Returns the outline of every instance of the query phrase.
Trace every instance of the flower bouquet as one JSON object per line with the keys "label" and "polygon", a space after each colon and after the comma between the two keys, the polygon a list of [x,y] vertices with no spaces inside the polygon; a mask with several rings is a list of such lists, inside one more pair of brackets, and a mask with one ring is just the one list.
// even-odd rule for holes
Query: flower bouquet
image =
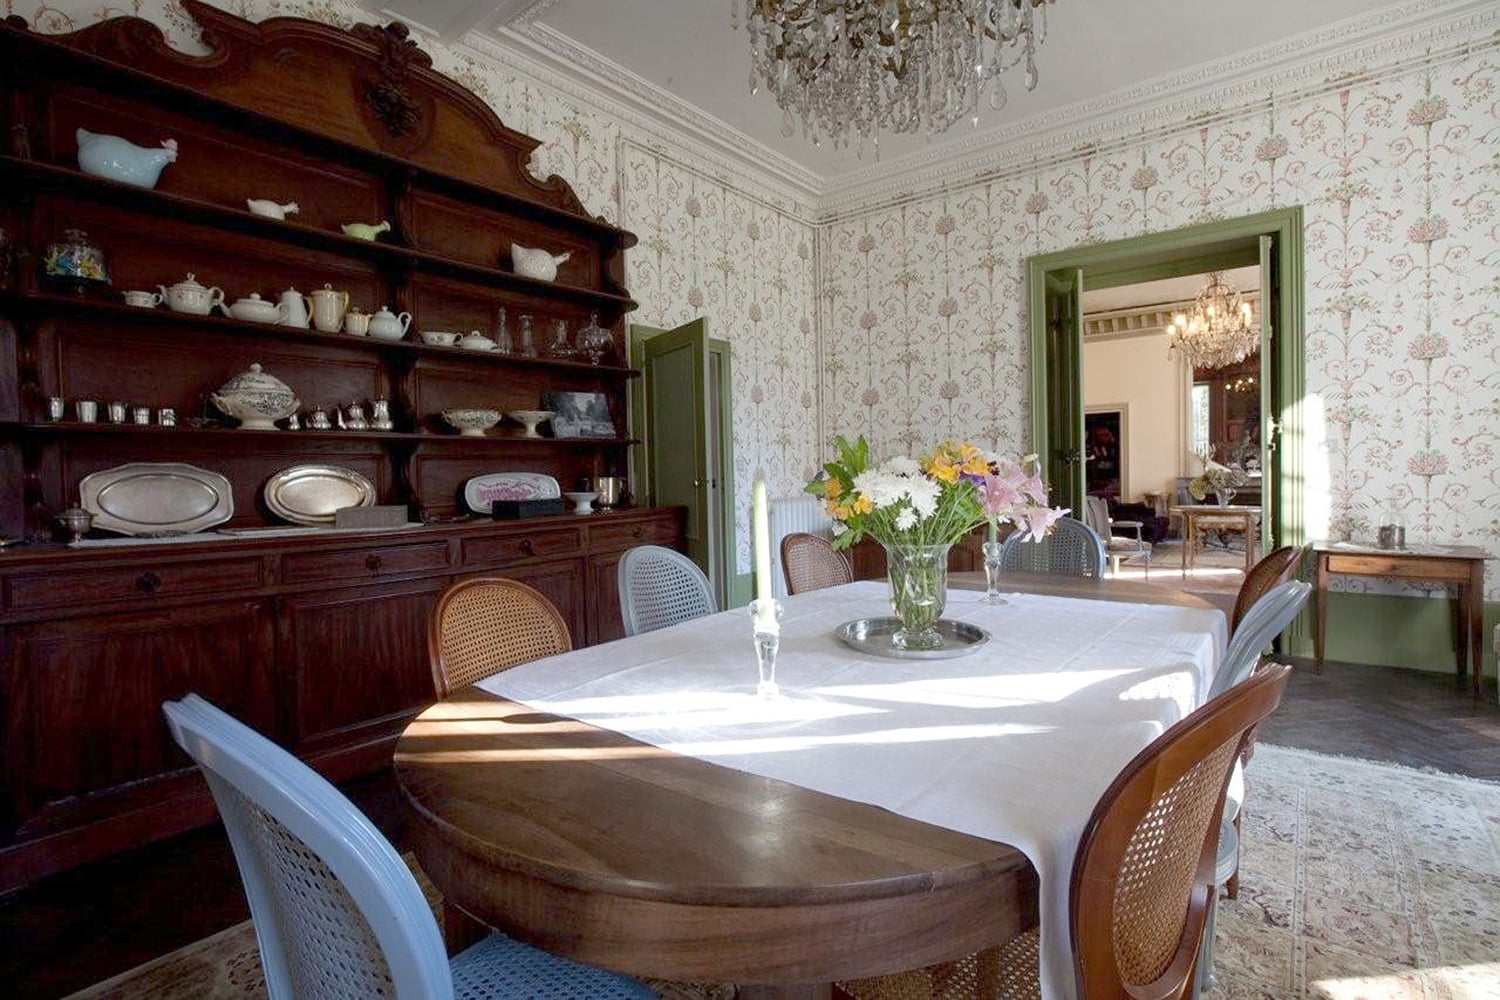
{"label": "flower bouquet", "polygon": [[1249,478],[1241,470],[1224,465],[1203,456],[1204,472],[1188,482],[1188,492],[1196,500],[1202,502],[1210,492],[1215,493],[1218,504],[1227,505],[1232,499],[1236,488],[1246,485]]}
{"label": "flower bouquet", "polygon": [[1040,539],[1066,510],[1046,506],[1046,491],[1031,455],[1019,462],[994,459],[972,444],[946,442],[918,461],[902,455],[872,467],[867,441],[861,436],[853,443],[837,437],[838,459],[825,465],[824,472],[805,489],[822,497],[833,522],[834,548],[846,549],[868,535],[886,549],[893,611],[901,623],[892,642],[902,649],[932,649],[943,643],[935,626],[944,608],[948,549],[980,524],[1011,521],[1031,539]]}

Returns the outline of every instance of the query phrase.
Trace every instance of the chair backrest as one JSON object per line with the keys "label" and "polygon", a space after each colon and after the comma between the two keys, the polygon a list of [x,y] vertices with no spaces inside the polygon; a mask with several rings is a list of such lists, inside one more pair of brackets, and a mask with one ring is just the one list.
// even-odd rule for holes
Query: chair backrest
{"label": "chair backrest", "polygon": [[227,829],[249,902],[271,1000],[313,997],[452,998],[451,972],[438,926],[414,877],[387,840],[335,787],[289,753],[196,695],[162,705],[172,736],[202,769]]}
{"label": "chair backrest", "polygon": [[500,576],[477,576],[456,581],[440,594],[430,616],[427,634],[428,652],[437,698],[446,698],[450,693],[517,664],[569,651],[572,647],[569,628],[561,615],[546,597],[524,583]]}
{"label": "chair backrest", "polygon": [[1085,523],[1102,539],[1108,539],[1111,534],[1110,525],[1110,520],[1107,501],[1101,497],[1089,495],[1085,497]]}
{"label": "chair backrest", "polygon": [[623,625],[627,636],[654,630],[713,613],[717,610],[710,583],[703,571],[690,559],[677,551],[660,546],[644,545],[629,549],[619,562],[617,580]]}
{"label": "chair backrest", "polygon": [[1303,581],[1290,581],[1273,588],[1256,602],[1232,634],[1223,659],[1209,689],[1209,698],[1223,693],[1250,676],[1264,651],[1290,624],[1307,602],[1313,586]]}
{"label": "chair backrest", "polygon": [[1100,1000],[1147,996],[1163,1000],[1176,1000],[1191,993],[1201,938],[1209,912],[1218,836],[1231,768],[1251,730],[1278,706],[1291,668],[1274,664],[1227,694],[1211,700],[1165,732],[1130,762],[1105,792],[1086,827],[1075,859],[1071,888],[1070,920],[1080,1000]]}
{"label": "chair backrest", "polygon": [[1038,541],[1025,540],[1021,531],[1012,532],[1001,545],[1001,571],[1015,571],[1055,573],[1098,578],[1103,576],[1106,559],[1104,544],[1100,536],[1086,524],[1072,517],[1066,516],[1056,521],[1048,535]]}
{"label": "chair backrest", "polygon": [[780,552],[788,593],[792,595],[853,582],[853,570],[848,558],[842,553],[835,550],[827,539],[811,533],[797,532],[782,537]]}
{"label": "chair backrest", "polygon": [[1235,630],[1251,607],[1271,588],[1294,579],[1302,561],[1306,549],[1296,546],[1283,546],[1263,557],[1246,575],[1237,597],[1230,623],[1231,631]]}

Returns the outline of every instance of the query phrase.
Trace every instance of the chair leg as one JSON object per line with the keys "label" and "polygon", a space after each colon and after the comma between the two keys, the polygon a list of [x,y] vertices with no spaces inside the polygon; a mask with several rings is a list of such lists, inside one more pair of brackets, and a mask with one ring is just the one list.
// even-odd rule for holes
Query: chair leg
{"label": "chair leg", "polygon": [[1211,897],[1208,913],[1200,946],[1197,967],[1193,989],[1193,997],[1198,998],[1217,985],[1217,977],[1214,965],[1214,937],[1216,930],[1216,915],[1218,907],[1219,886],[1210,886]]}
{"label": "chair leg", "polygon": [[[1237,851],[1235,870],[1225,883],[1226,896],[1230,899],[1237,899],[1240,881],[1238,861],[1238,853]],[[1243,803],[1234,819],[1233,823],[1237,836],[1243,832],[1241,824],[1244,808]]]}

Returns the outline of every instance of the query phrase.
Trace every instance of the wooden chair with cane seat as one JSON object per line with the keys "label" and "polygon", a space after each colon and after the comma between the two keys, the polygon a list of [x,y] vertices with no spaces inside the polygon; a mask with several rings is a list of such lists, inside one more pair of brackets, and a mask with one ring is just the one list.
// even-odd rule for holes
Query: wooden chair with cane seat
{"label": "wooden chair with cane seat", "polygon": [[834,549],[829,541],[821,536],[805,532],[793,532],[783,537],[780,548],[781,559],[789,595],[794,595],[853,582],[853,569],[847,557]]}
{"label": "wooden chair with cane seat", "polygon": [[438,699],[446,698],[449,694],[517,664],[568,651],[572,648],[570,630],[559,612],[545,596],[523,582],[499,576],[476,576],[457,581],[440,593],[429,620],[427,635],[429,660]]}
{"label": "wooden chair with cane seat", "polygon": [[1241,622],[1252,606],[1266,593],[1278,585],[1288,582],[1296,576],[1305,555],[1305,547],[1293,546],[1283,546],[1266,555],[1249,570],[1240,588],[1230,621],[1231,634],[1239,628]]}
{"label": "wooden chair with cane seat", "polygon": [[[1069,918],[1079,1000],[1121,1000],[1128,997],[1176,1000],[1193,994],[1210,913],[1220,828],[1230,770],[1256,726],[1278,707],[1292,668],[1273,663],[1188,715],[1145,748],[1124,768],[1102,796],[1083,832],[1072,869]],[[880,997],[907,1000],[969,995],[1015,999],[1040,997],[1037,967],[1039,932],[1033,928],[999,948],[921,970],[837,984],[842,992],[858,1000]]]}

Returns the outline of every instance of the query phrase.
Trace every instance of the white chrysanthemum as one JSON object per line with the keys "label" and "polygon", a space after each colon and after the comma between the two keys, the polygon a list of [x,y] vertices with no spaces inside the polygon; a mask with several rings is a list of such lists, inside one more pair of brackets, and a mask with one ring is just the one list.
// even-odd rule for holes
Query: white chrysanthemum
{"label": "white chrysanthemum", "polygon": [[906,493],[906,481],[904,477],[894,476],[879,470],[867,470],[854,477],[853,486],[856,491],[868,497],[875,508],[887,508],[899,502]]}
{"label": "white chrysanthemum", "polygon": [[847,524],[839,520],[832,520],[831,530],[834,537],[841,535],[848,530]]}
{"label": "white chrysanthemum", "polygon": [[917,476],[921,474],[920,466],[916,461],[906,456],[897,456],[887,461],[883,467],[883,471],[900,476]]}
{"label": "white chrysanthemum", "polygon": [[894,521],[894,524],[897,530],[906,531],[916,526],[918,519],[915,511],[908,507],[904,507],[897,515]]}
{"label": "white chrysanthemum", "polygon": [[936,512],[940,496],[940,488],[939,484],[923,477],[906,480],[906,492],[918,516],[922,518],[930,517]]}

